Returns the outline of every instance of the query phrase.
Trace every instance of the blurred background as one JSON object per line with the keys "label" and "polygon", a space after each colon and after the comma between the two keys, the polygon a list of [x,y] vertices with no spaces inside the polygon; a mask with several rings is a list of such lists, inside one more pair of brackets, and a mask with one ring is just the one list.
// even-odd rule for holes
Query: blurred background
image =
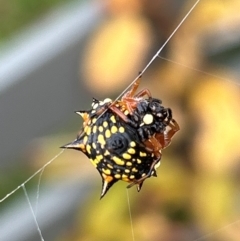
{"label": "blurred background", "polygon": [[[25,0],[0,0],[0,178],[0,199],[19,185],[61,151],[58,147],[73,140],[82,126],[82,120],[73,112],[90,108],[92,97],[99,99],[117,97],[145,66],[195,2],[191,0],[124,0],[72,1],[56,0],[49,1]],[[181,129],[173,139],[172,143],[163,153],[161,166],[158,170],[158,177],[148,179],[139,194],[134,187],[129,189],[130,203],[135,239],[139,241],[157,240],[172,241],[214,240],[212,241],[240,240],[240,222],[234,222],[240,219],[240,191],[239,187],[240,161],[239,139],[240,135],[240,95],[239,81],[240,69],[240,4],[239,0],[202,0],[193,12],[144,75],[139,89],[148,88],[154,97],[161,99],[165,107],[170,107]],[[26,184],[28,194],[45,240],[62,241],[132,240],[125,182],[118,182],[100,202],[101,178],[88,159],[80,152],[67,150],[43,171],[39,187],[39,175]],[[0,241],[32,241],[40,239],[22,188],[0,204]]]}

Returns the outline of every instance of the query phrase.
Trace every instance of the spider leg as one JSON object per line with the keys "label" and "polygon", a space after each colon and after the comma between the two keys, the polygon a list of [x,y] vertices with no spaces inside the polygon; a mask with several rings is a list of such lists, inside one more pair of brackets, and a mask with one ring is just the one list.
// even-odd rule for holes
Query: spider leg
{"label": "spider leg", "polygon": [[142,97],[146,95],[148,98],[152,98],[151,95],[150,91],[147,89],[143,89],[143,90],[139,92],[139,93],[134,96],[128,96],[128,92],[125,96],[123,96],[121,101],[123,106],[125,106],[125,107],[128,111],[128,112],[132,114],[135,108],[136,108],[139,101]]}
{"label": "spider leg", "polygon": [[148,89],[144,89],[142,90],[133,97],[142,97],[146,95],[149,99],[150,98],[152,97],[151,93]]}
{"label": "spider leg", "polygon": [[137,100],[132,97],[123,97],[122,100],[123,105],[125,106],[126,110],[128,110],[128,112],[132,114],[134,110],[137,106],[138,100]]}
{"label": "spider leg", "polygon": [[135,99],[135,93],[137,90],[139,86],[140,82],[141,75],[135,82],[132,86],[132,87],[129,91],[124,94],[121,100],[123,106],[125,106],[125,107],[128,111],[128,112],[132,114],[134,109],[135,108],[136,108],[138,100]]}
{"label": "spider leg", "polygon": [[165,118],[168,119],[163,122],[167,125],[169,125],[170,121],[171,123],[172,117],[172,110],[169,108],[167,108],[165,109],[167,113],[167,117]]}
{"label": "spider leg", "polygon": [[144,181],[146,180],[144,179],[151,177],[156,166],[160,160],[161,158],[161,150],[169,145],[174,134],[180,129],[178,123],[173,119],[170,120],[172,121],[168,124],[171,129],[166,133],[162,134],[157,134],[155,138],[155,136],[153,136],[146,141],[144,143],[148,149],[152,149],[152,150],[157,158],[158,159],[154,160],[151,166],[149,171],[146,175],[139,179],[133,182],[126,187],[129,188],[133,186],[133,185],[137,185],[138,192],[139,191],[140,191]]}
{"label": "spider leg", "polygon": [[139,179],[134,181],[127,186],[127,188],[131,188],[132,186],[137,185],[138,192],[139,191],[140,191],[144,181],[146,181],[144,180],[152,176],[154,170],[156,165],[158,164],[159,161],[160,163],[161,156],[160,154],[160,158],[159,156],[156,160],[154,160],[150,167],[149,172],[144,176]]}
{"label": "spider leg", "polygon": [[142,77],[141,74],[137,80],[136,80],[132,86],[132,88],[124,95],[122,99],[125,97],[128,97],[133,98],[135,93],[138,88],[140,83],[140,78]]}
{"label": "spider leg", "polygon": [[163,133],[156,134],[156,138],[160,143],[162,145],[162,149],[166,148],[171,142],[172,137],[180,130],[180,128],[177,122],[173,119],[172,119],[170,123],[168,125],[171,129],[167,131],[168,132],[161,134]]}
{"label": "spider leg", "polygon": [[155,171],[161,158],[161,150],[169,145],[171,141],[171,139],[178,130],[180,130],[180,128],[177,122],[173,119],[171,119],[171,121],[168,125],[171,129],[167,132],[163,134],[162,133],[158,134],[157,133],[155,138],[155,136],[153,136],[146,141],[144,143],[148,149],[152,150],[157,159],[153,161],[148,173],[146,175],[139,179],[134,181],[127,186],[127,188],[129,188],[135,185],[137,185],[137,190],[140,191],[144,181],[148,178],[152,176],[155,168]]}
{"label": "spider leg", "polygon": [[151,98],[151,94],[149,90],[147,89],[143,89],[143,90],[139,92],[139,93],[134,96],[129,96],[127,95],[122,97],[122,102],[124,106],[125,104],[126,109],[132,114],[134,110],[137,106],[138,100],[139,102],[138,98],[140,98],[146,95],[149,98]]}
{"label": "spider leg", "polygon": [[145,95],[148,97],[152,97],[152,96],[149,90],[148,89],[144,89],[140,91],[140,92],[135,95],[136,92],[138,88],[140,83],[140,78],[142,77],[141,74],[137,80],[136,80],[131,89],[132,90],[130,90],[123,96],[122,100],[127,100],[127,98],[142,97]]}
{"label": "spider leg", "polygon": [[135,122],[134,122],[130,119],[120,110],[115,106],[114,105],[110,105],[109,108],[110,109],[124,121],[124,122],[133,126],[136,126]]}
{"label": "spider leg", "polygon": [[175,134],[177,132],[181,129],[180,128],[177,122],[176,122],[173,118],[169,124],[170,129],[171,128],[165,135],[164,133],[165,139],[169,140],[173,139],[172,138]]}
{"label": "spider leg", "polygon": [[155,157],[159,158],[161,156],[160,152],[163,148],[160,141],[153,136],[151,137],[147,140],[144,143],[147,148],[148,151],[153,152]]}

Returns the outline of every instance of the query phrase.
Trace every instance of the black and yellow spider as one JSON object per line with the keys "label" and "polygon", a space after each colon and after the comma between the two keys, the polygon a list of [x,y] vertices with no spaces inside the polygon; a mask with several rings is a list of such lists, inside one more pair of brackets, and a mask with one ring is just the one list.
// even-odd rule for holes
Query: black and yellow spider
{"label": "black and yellow spider", "polygon": [[151,97],[149,90],[145,89],[134,95],[139,85],[140,79],[138,79],[130,90],[120,100],[114,101],[107,99],[100,101],[93,99],[92,108],[88,111],[77,111],[76,113],[82,116],[84,122],[82,129],[76,139],[72,142],[61,148],[66,148],[79,150],[85,153],[99,172],[102,178],[102,184],[101,199],[113,184],[120,180],[128,182],[130,187],[136,184],[139,192],[145,179],[156,175],[156,168],[160,165],[161,155],[161,150],[167,147],[170,143],[173,136],[179,129],[177,122],[172,117],[172,111],[168,108],[164,108],[161,101]]}

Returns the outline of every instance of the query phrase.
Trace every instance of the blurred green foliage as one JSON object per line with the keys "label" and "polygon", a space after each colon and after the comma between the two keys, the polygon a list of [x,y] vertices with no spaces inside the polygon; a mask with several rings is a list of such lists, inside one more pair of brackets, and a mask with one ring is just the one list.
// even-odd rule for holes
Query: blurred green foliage
{"label": "blurred green foliage", "polygon": [[0,0],[0,42],[2,42],[11,36],[11,34],[22,28],[31,22],[35,20],[44,14],[48,11],[51,10],[58,5],[65,2],[70,2],[65,0],[50,0],[52,1],[44,0],[39,1],[37,0]]}

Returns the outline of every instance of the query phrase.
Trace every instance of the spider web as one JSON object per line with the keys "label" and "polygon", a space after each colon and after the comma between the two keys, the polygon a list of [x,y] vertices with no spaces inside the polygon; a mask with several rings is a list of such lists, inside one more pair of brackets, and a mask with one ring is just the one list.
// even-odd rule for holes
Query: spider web
{"label": "spider web", "polygon": [[[62,150],[55,156],[44,165],[25,181],[13,190],[0,200],[0,204],[1,203],[3,202],[20,189],[22,189],[24,193],[28,206],[33,218],[33,221],[39,234],[40,240],[44,241],[44,234],[42,234],[41,229],[41,228],[38,223],[37,218],[38,203],[40,192],[40,184],[42,175],[45,168],[58,158],[63,152],[65,150]],[[189,15],[199,2],[201,0],[199,0],[195,2],[195,3],[173,32],[172,33],[166,41],[157,52],[146,66],[138,76],[132,82],[117,98],[118,100],[122,95],[122,94],[126,92],[131,86],[149,67],[156,58],[160,58],[173,64],[181,65],[184,68],[188,68],[194,71],[197,71],[202,73],[203,74],[210,76],[216,77],[225,81],[229,81],[232,82],[232,81],[201,70],[195,69],[195,68],[191,66],[187,66],[173,60],[160,56],[160,54],[163,49],[169,41],[178,30],[179,28],[188,17]],[[31,202],[25,185],[34,178],[34,177],[40,173],[38,185],[37,186],[36,205],[35,212]],[[210,237],[228,227],[239,222],[240,220],[240,219],[236,221],[226,225],[223,227],[210,233],[196,239],[193,241],[205,240]],[[131,222],[131,226],[132,224],[132,220],[130,204],[129,197],[127,191],[127,198],[129,206],[129,210]],[[134,236],[134,232],[132,228],[132,239],[135,240]],[[239,83],[233,82],[235,85],[239,86]]]}

